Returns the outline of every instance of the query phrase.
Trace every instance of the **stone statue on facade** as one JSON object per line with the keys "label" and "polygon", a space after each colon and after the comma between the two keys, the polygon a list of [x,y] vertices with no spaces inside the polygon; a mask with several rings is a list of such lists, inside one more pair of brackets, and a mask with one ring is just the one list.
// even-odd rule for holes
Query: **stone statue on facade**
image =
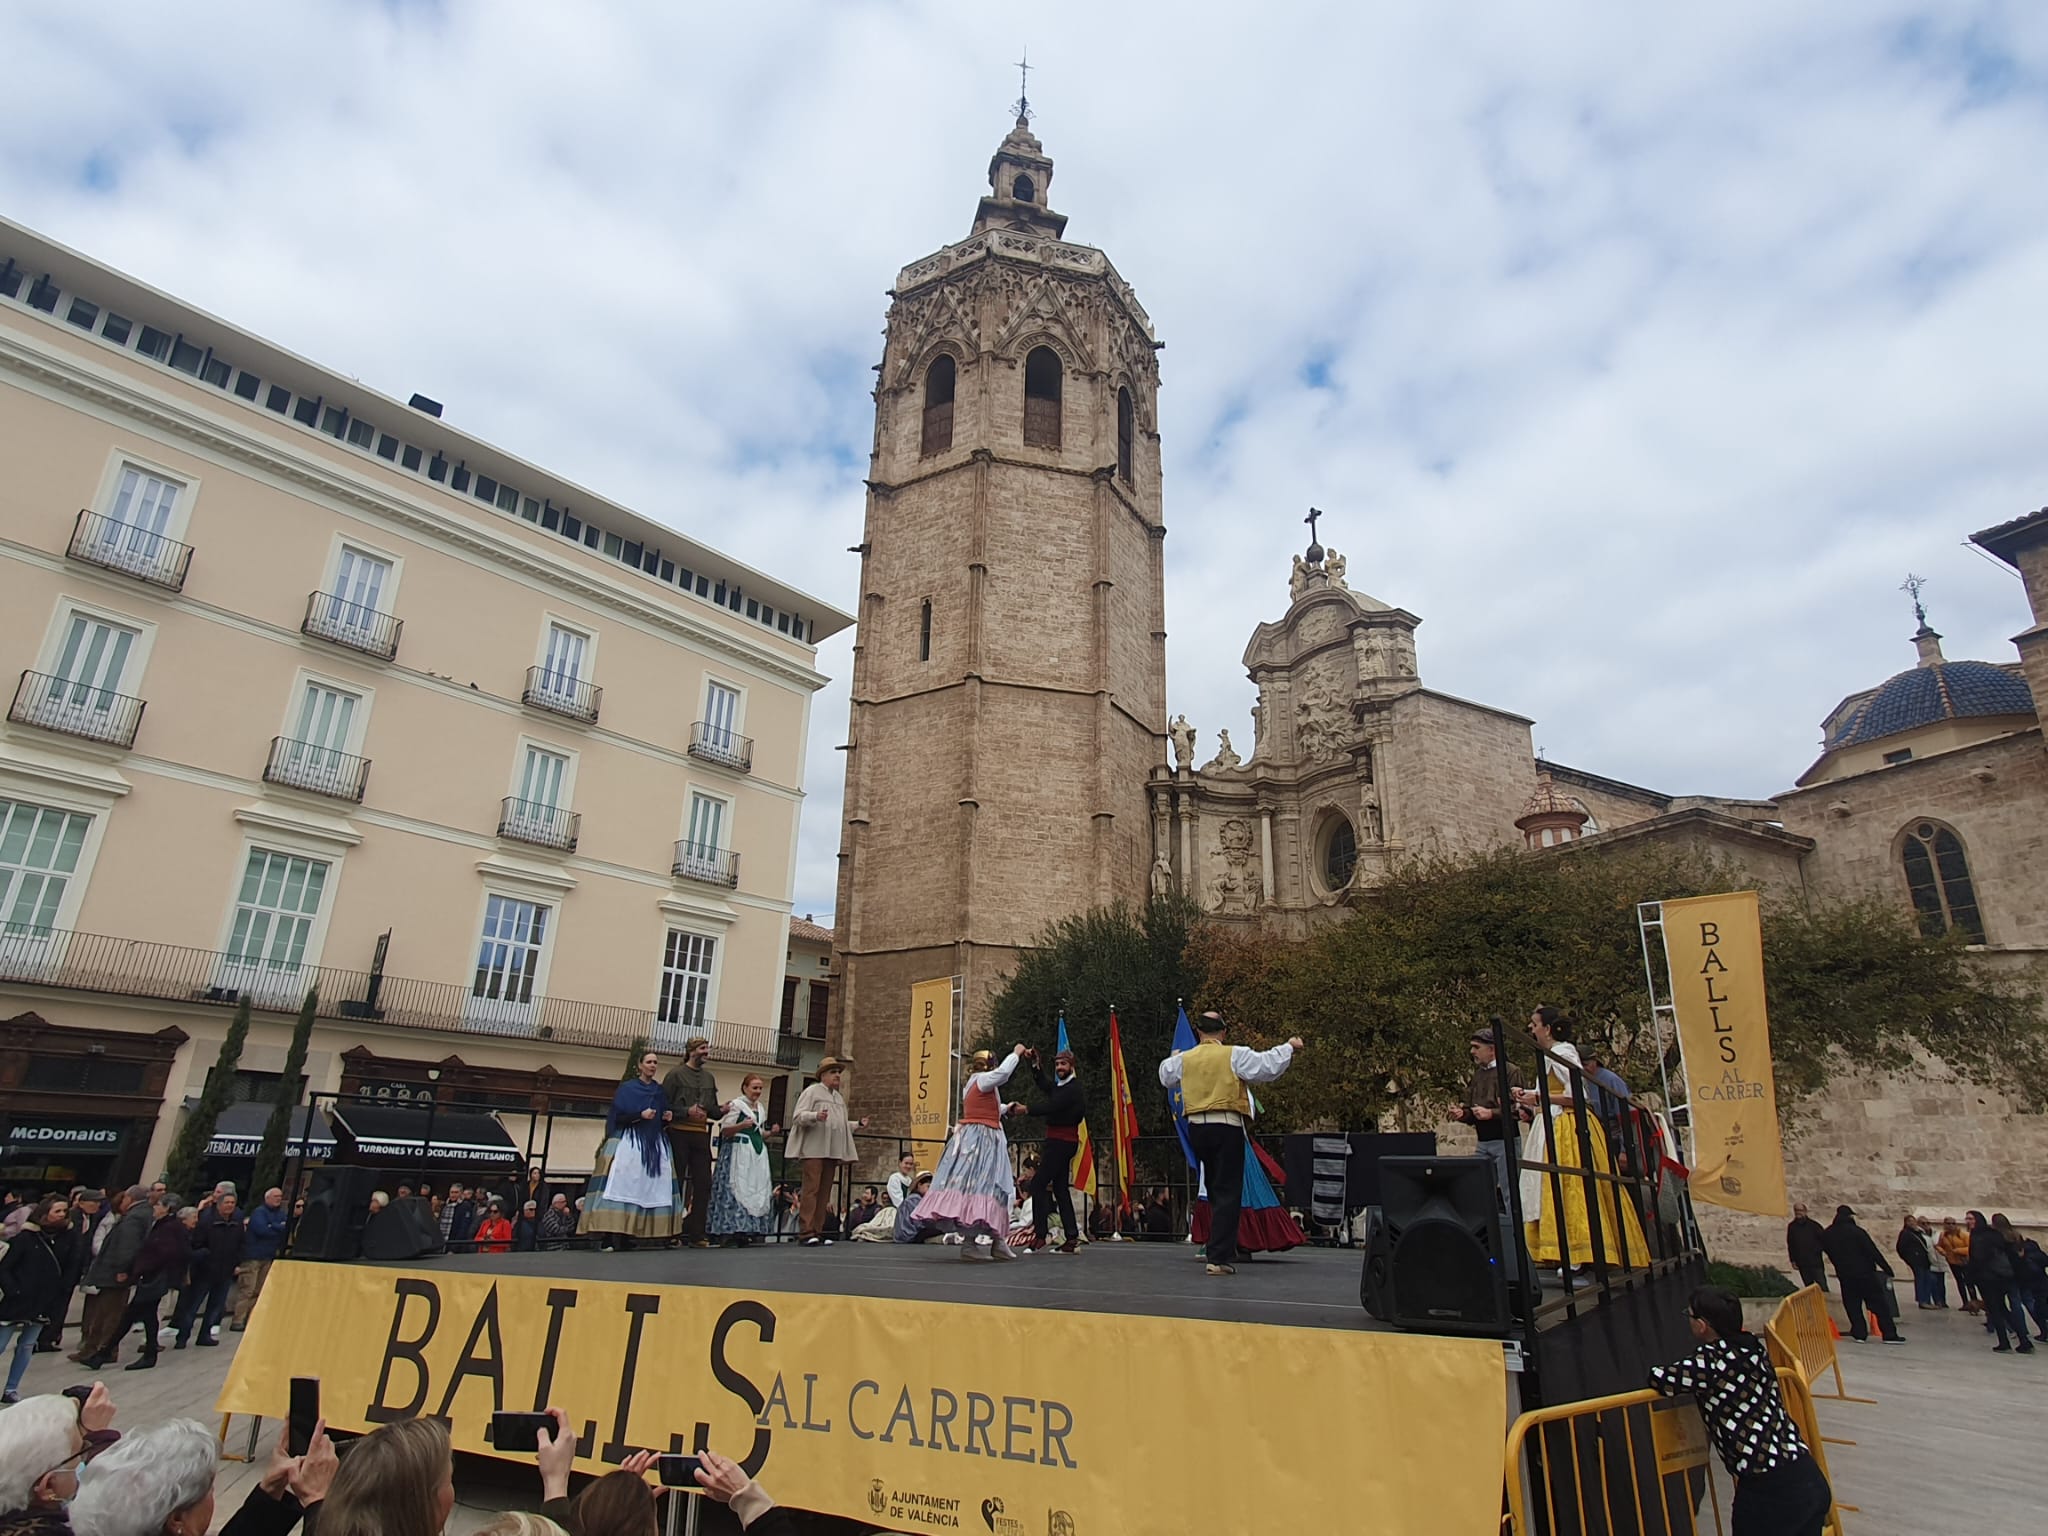
{"label": "stone statue on facade", "polygon": [[1309,568],[1302,555],[1296,554],[1293,558],[1289,587],[1291,601],[1298,602],[1307,591]]}
{"label": "stone statue on facade", "polygon": [[1376,784],[1369,778],[1361,785],[1361,826],[1366,842],[1378,843],[1384,840],[1381,808]]}
{"label": "stone statue on facade", "polygon": [[1333,549],[1327,551],[1324,569],[1332,585],[1338,588],[1348,590],[1345,583],[1346,562],[1344,557]]}
{"label": "stone statue on facade", "polygon": [[1215,756],[1203,771],[1225,771],[1237,769],[1241,766],[1241,760],[1232,747],[1227,729],[1221,729],[1219,733],[1219,745]]}
{"label": "stone statue on facade", "polygon": [[1177,770],[1184,770],[1190,767],[1193,759],[1196,733],[1183,714],[1177,716],[1170,722],[1168,731],[1174,754],[1174,765]]}
{"label": "stone statue on facade", "polygon": [[1173,888],[1173,872],[1170,858],[1167,852],[1161,851],[1156,856],[1150,875],[1150,887],[1152,895],[1156,898],[1164,898],[1171,895]]}

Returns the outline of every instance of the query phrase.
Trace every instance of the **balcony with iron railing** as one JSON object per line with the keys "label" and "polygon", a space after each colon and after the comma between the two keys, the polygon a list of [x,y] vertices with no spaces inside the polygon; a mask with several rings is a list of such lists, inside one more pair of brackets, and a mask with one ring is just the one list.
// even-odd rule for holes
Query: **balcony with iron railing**
{"label": "balcony with iron railing", "polygon": [[175,591],[182,590],[193,552],[192,546],[84,508],[79,512],[67,552],[71,558]]}
{"label": "balcony with iron railing", "polygon": [[274,737],[263,775],[266,782],[356,802],[363,800],[370,766],[370,760],[290,738]]}
{"label": "balcony with iron railing", "polygon": [[692,725],[688,753],[692,757],[744,773],[751,771],[753,739],[724,728],[700,720]]}
{"label": "balcony with iron railing", "polygon": [[577,846],[580,829],[580,814],[549,804],[507,796],[502,802],[498,834],[502,838],[572,853]]}
{"label": "balcony with iron railing", "polygon": [[712,1042],[714,1059],[768,1067],[778,1058],[775,1032],[766,1026],[707,1020],[671,1025],[647,1010],[529,994],[512,1010],[502,1000],[481,1008],[476,984],[433,982],[101,935],[9,925],[0,927],[0,982],[76,992],[141,998],[206,1007],[233,1007],[246,997],[253,1008],[285,1014],[297,1011],[307,991],[317,987],[318,1018],[446,1034],[527,1038],[622,1051],[641,1039],[666,1052],[678,1052],[688,1037],[700,1034]]}
{"label": "balcony with iron railing", "polygon": [[304,634],[386,660],[395,657],[403,622],[395,616],[342,598],[336,594],[315,591],[310,595],[301,628]]}
{"label": "balcony with iron railing", "polygon": [[675,877],[695,880],[735,888],[738,882],[739,854],[735,851],[720,849],[714,845],[685,838],[675,844],[672,872]]}
{"label": "balcony with iron railing", "polygon": [[545,666],[536,666],[528,669],[522,702],[528,706],[591,724],[598,720],[603,690],[596,685]]}
{"label": "balcony with iron railing", "polygon": [[143,700],[81,682],[24,670],[7,716],[13,722],[122,748],[132,747],[146,704]]}

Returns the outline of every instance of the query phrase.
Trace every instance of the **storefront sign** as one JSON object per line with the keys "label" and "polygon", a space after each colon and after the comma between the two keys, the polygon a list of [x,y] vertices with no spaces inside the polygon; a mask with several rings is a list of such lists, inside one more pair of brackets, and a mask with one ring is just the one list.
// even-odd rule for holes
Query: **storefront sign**
{"label": "storefront sign", "polygon": [[36,1153],[101,1155],[116,1152],[130,1128],[129,1122],[116,1122],[23,1118],[15,1121],[0,1152],[17,1156]]}
{"label": "storefront sign", "polygon": [[284,1416],[292,1376],[319,1376],[328,1426],[358,1431],[427,1413],[448,1418],[458,1450],[495,1455],[483,1437],[492,1411],[561,1407],[578,1437],[579,1467],[602,1473],[636,1448],[686,1452],[705,1446],[740,1459],[779,1503],[909,1530],[1135,1536],[1196,1530],[1427,1531],[1436,1536],[1494,1536],[1500,1521],[1499,1439],[1508,1401],[1499,1341],[1062,1311],[1055,1320],[1032,1308],[592,1281],[524,1272],[431,1271],[286,1261],[272,1272],[217,1405],[222,1412]]}

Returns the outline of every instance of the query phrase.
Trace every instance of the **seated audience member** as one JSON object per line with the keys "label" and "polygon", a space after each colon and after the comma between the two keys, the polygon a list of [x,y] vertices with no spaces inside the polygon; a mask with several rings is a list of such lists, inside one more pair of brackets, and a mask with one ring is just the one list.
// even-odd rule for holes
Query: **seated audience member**
{"label": "seated audience member", "polygon": [[889,1175],[886,1187],[888,1204],[892,1207],[900,1207],[909,1193],[911,1184],[917,1175],[916,1160],[913,1154],[906,1153],[899,1160],[898,1170]]}
{"label": "seated audience member", "polygon": [[555,1251],[563,1248],[576,1234],[577,1217],[565,1193],[558,1192],[553,1195],[547,1211],[541,1216],[538,1231],[539,1247],[544,1250]]}
{"label": "seated audience member", "polygon": [[[333,1482],[318,1521],[319,1536],[435,1536],[444,1529],[454,1502],[452,1453],[447,1423],[432,1417],[393,1422],[356,1440]],[[203,1525],[189,1536],[201,1536]]]}
{"label": "seated audience member", "polygon": [[77,1494],[81,1461],[102,1451],[120,1437],[111,1427],[115,1409],[103,1383],[96,1383],[83,1405],[66,1395],[33,1396],[0,1412],[0,1533],[34,1533],[65,1530],[65,1507]]}
{"label": "seated audience member", "polygon": [[510,1252],[514,1234],[512,1223],[506,1218],[502,1202],[493,1196],[489,1201],[484,1219],[480,1222],[476,1232],[478,1252],[502,1254]]}
{"label": "seated audience member", "polygon": [[893,1241],[900,1243],[917,1243],[936,1233],[921,1227],[916,1218],[916,1212],[924,1197],[929,1191],[933,1175],[930,1170],[917,1172],[911,1182],[910,1190],[903,1202],[896,1207]]}
{"label": "seated audience member", "polygon": [[1172,1238],[1173,1226],[1169,1191],[1164,1185],[1153,1190],[1139,1213],[1140,1234],[1149,1239]]}
{"label": "seated audience member", "polygon": [[752,1536],[795,1536],[798,1527],[790,1513],[775,1505],[767,1493],[735,1462],[708,1449],[699,1453],[701,1464],[696,1480],[711,1497],[730,1506],[742,1529]]}
{"label": "seated audience member", "polygon": [[876,1185],[866,1185],[848,1213],[845,1224],[849,1232],[872,1219],[880,1207],[879,1194]]}
{"label": "seated audience member", "polygon": [[538,1244],[539,1210],[537,1200],[527,1200],[522,1206],[520,1218],[513,1225],[513,1252],[533,1252]]}

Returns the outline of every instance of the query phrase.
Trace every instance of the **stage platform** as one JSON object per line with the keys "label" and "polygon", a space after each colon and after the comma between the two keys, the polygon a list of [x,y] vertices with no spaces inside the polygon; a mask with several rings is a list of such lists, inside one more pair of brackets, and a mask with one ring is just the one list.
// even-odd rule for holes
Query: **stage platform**
{"label": "stage platform", "polygon": [[1283,1254],[1241,1258],[1235,1277],[1208,1277],[1197,1247],[1184,1243],[1126,1241],[1089,1244],[1072,1257],[1037,1251],[1010,1261],[963,1261],[958,1247],[838,1242],[832,1245],[769,1244],[745,1249],[600,1251],[584,1250],[497,1255],[443,1256],[417,1262],[422,1271],[535,1276],[631,1284],[773,1290],[785,1294],[829,1294],[904,1301],[1329,1329],[1387,1331],[1359,1303],[1362,1250],[1302,1247]]}
{"label": "stage platform", "polygon": [[280,1262],[270,1275],[219,1402],[223,1412],[283,1415],[292,1376],[317,1376],[329,1425],[354,1432],[425,1413],[447,1418],[458,1450],[499,1455],[485,1435],[493,1410],[562,1407],[578,1435],[579,1466],[599,1473],[636,1449],[716,1449],[742,1460],[780,1502],[894,1531],[967,1530],[994,1536],[1260,1530],[1278,1519],[1314,1530],[1358,1529],[1477,1536],[1498,1528],[1501,1438],[1517,1402],[1502,1343],[1382,1330],[1358,1306],[1358,1251],[1305,1249],[1244,1262],[1233,1277],[1209,1277],[1188,1244],[1096,1243],[1077,1255],[963,1262],[956,1247],[837,1243],[830,1247],[464,1255],[393,1264]]}

